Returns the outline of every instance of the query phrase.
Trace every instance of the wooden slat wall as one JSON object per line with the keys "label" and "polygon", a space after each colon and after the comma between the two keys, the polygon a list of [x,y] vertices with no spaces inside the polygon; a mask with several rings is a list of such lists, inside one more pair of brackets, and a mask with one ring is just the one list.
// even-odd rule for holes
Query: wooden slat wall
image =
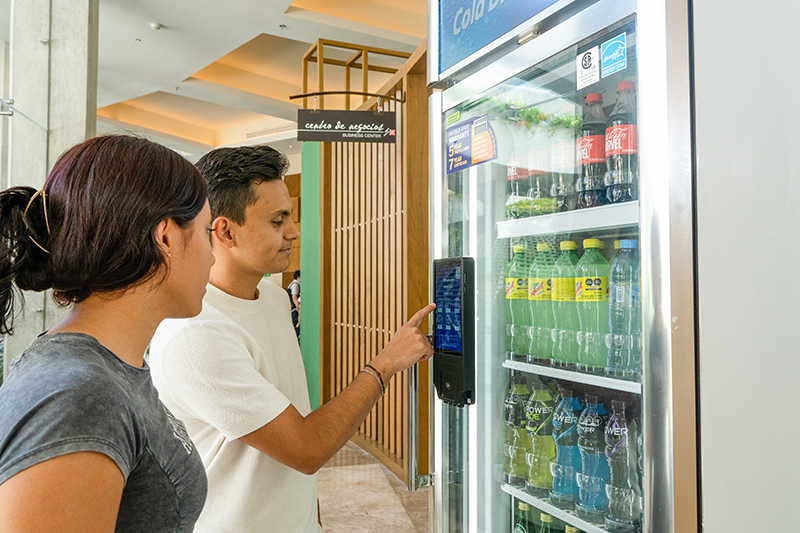
{"label": "wooden slat wall", "polygon": [[[384,110],[397,113],[397,144],[359,143],[325,143],[322,152],[324,181],[331,193],[323,203],[330,229],[328,237],[323,231],[323,254],[330,258],[329,267],[323,273],[328,279],[327,305],[323,305],[323,330],[327,330],[322,357],[329,358],[328,375],[323,375],[322,398],[324,402],[340,393],[366,364],[390,341],[392,336],[414,312],[426,304],[428,296],[427,219],[427,96],[424,72],[425,50],[411,57],[409,66],[397,74],[380,93],[400,97],[406,92],[406,104],[383,100]],[[401,478],[405,475],[405,460],[408,454],[408,373],[404,372],[388,383],[386,393],[361,426],[355,440],[375,455]],[[427,363],[419,368],[420,474],[427,473],[427,443],[428,376]],[[375,99],[364,104],[360,109],[375,109]],[[422,75],[415,72],[423,65]],[[427,332],[427,321],[421,328]]]}

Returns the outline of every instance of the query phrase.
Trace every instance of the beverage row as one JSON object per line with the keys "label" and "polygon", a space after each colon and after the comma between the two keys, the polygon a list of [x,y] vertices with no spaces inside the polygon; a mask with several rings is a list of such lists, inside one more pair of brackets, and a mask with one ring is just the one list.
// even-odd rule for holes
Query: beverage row
{"label": "beverage row", "polygon": [[576,527],[568,525],[554,517],[545,513],[539,511],[525,502],[519,501],[515,512],[513,533],[582,533],[582,531]]}
{"label": "beverage row", "polygon": [[624,202],[637,199],[638,193],[638,148],[634,81],[625,81],[618,84],[616,103],[609,117],[604,112],[602,94],[594,93],[587,95],[583,118],[545,114],[536,110],[525,123],[531,138],[524,137],[525,143],[516,142],[507,162],[507,189],[506,218],[518,218]]}
{"label": "beverage row", "polygon": [[642,508],[641,457],[642,438],[638,428],[634,404],[628,396],[621,393],[604,399],[601,395],[609,392],[584,386],[583,392],[573,384],[560,384],[554,380],[547,382],[537,376],[528,377],[520,373],[512,373],[504,404],[503,480],[562,509],[573,510],[578,517],[588,522],[603,525],[611,532],[634,533],[640,529]]}
{"label": "beverage row", "polygon": [[575,241],[562,241],[560,245],[561,255],[556,259],[550,243],[538,243],[534,261],[529,262],[526,244],[512,246],[513,256],[505,269],[506,346],[510,359],[623,379],[638,379],[641,372],[641,314],[638,242],[632,239],[619,240],[619,251],[609,264],[601,252],[604,245],[599,239],[587,239],[582,242],[586,252],[578,259]]}

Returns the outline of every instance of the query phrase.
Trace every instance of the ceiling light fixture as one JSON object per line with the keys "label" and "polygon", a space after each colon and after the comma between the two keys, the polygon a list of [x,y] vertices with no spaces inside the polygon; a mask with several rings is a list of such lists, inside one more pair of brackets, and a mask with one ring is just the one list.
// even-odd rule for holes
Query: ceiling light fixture
{"label": "ceiling light fixture", "polygon": [[149,25],[152,28],[150,29],[156,30],[156,31],[161,29],[164,28],[163,24],[156,22],[150,22]]}
{"label": "ceiling light fixture", "polygon": [[134,41],[137,42],[141,42],[141,39],[139,38],[135,38]]}
{"label": "ceiling light fixture", "polygon": [[287,29],[287,26],[285,24],[281,24],[280,23],[279,28],[283,30]]}

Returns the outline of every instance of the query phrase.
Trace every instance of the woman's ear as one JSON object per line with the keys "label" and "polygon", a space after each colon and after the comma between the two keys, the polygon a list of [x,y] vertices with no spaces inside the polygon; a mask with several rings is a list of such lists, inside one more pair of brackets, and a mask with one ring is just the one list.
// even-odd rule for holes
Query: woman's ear
{"label": "woman's ear", "polygon": [[176,243],[176,240],[178,236],[176,232],[180,232],[180,229],[172,219],[164,219],[158,223],[154,230],[154,237],[157,244],[161,250],[164,256],[170,256],[172,248]]}

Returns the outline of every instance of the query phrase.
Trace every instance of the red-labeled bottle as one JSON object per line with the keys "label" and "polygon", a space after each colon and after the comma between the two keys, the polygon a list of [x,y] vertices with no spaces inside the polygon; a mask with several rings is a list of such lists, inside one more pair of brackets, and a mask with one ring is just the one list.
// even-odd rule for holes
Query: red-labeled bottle
{"label": "red-labeled bottle", "polygon": [[618,84],[617,91],[618,95],[616,104],[609,118],[605,134],[605,152],[607,168],[605,179],[607,200],[611,203],[619,203],[638,199],[638,148],[635,85],[633,81],[623,81]]}
{"label": "red-labeled bottle", "polygon": [[580,132],[576,144],[575,162],[578,173],[577,188],[578,192],[577,205],[578,209],[598,206],[607,204],[604,178],[607,170],[605,148],[605,132],[607,124],[607,118],[603,109],[603,101],[601,93],[592,93],[587,96]]}

